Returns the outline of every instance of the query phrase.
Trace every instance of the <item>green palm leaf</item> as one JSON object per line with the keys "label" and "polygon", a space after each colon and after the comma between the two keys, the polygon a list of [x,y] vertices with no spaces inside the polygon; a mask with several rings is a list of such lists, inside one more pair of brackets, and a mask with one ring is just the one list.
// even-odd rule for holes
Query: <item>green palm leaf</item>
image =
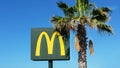
{"label": "green palm leaf", "polygon": [[74,16],[74,11],[75,13],[76,9],[73,5],[73,7],[67,7],[69,6],[65,3],[63,2],[58,2],[57,4],[60,9],[64,12],[65,16],[66,17],[70,18]]}
{"label": "green palm leaf", "polygon": [[51,22],[55,23],[59,21],[62,17],[58,16],[54,16],[51,18]]}
{"label": "green palm leaf", "polygon": [[111,9],[106,7],[101,7],[103,8],[94,8],[92,12],[92,18],[90,19],[95,19],[100,22],[107,22],[109,19],[110,13],[108,13],[112,10]]}
{"label": "green palm leaf", "polygon": [[109,25],[101,23],[99,23],[98,25],[97,23],[97,28],[99,32],[106,32],[110,34],[113,34],[112,29]]}
{"label": "green palm leaf", "polygon": [[57,4],[59,8],[63,9],[61,10],[65,10],[69,7],[68,6],[66,3],[62,2],[58,2]]}
{"label": "green palm leaf", "polygon": [[103,8],[99,8],[104,12],[108,12],[107,13],[111,12],[111,9],[107,7],[101,7]]}

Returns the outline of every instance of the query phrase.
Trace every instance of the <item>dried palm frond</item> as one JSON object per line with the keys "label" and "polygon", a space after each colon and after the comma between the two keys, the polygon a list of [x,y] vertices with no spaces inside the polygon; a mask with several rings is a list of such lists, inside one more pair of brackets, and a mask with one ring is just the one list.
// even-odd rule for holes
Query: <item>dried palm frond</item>
{"label": "dried palm frond", "polygon": [[89,45],[90,55],[93,55],[94,53],[94,49],[92,40],[89,40]]}
{"label": "dried palm frond", "polygon": [[90,17],[88,17],[87,16],[86,21],[91,28],[94,28],[94,22],[92,22],[90,21]]}
{"label": "dried palm frond", "polygon": [[75,29],[74,23],[74,20],[71,20],[70,23],[71,29],[75,30],[73,29]]}
{"label": "dried palm frond", "polygon": [[79,42],[78,36],[76,34],[75,38],[74,45],[77,52],[79,52],[81,48]]}

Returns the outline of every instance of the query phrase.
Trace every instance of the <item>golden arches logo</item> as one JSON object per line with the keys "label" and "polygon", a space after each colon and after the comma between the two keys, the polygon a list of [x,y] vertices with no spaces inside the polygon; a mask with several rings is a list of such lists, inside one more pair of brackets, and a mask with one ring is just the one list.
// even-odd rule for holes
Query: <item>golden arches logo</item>
{"label": "golden arches logo", "polygon": [[39,36],[37,42],[36,49],[35,56],[40,56],[40,53],[41,49],[40,51],[41,47],[41,41],[43,36],[45,36],[47,44],[48,50],[48,54],[53,54],[53,47],[55,36],[58,35],[58,37],[60,44],[60,54],[61,56],[65,56],[65,51],[64,42],[60,33],[58,32],[54,32],[51,38],[51,40],[49,37],[47,33],[46,32],[42,32]]}

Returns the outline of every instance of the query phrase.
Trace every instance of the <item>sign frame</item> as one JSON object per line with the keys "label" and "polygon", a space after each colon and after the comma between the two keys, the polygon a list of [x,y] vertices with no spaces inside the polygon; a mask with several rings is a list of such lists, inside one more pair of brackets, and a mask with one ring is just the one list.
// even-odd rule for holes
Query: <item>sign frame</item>
{"label": "sign frame", "polygon": [[31,58],[33,61],[37,61],[50,60],[69,60],[70,58],[70,40],[69,38],[65,38],[58,32],[54,31],[54,29],[52,28],[32,28],[31,31]]}

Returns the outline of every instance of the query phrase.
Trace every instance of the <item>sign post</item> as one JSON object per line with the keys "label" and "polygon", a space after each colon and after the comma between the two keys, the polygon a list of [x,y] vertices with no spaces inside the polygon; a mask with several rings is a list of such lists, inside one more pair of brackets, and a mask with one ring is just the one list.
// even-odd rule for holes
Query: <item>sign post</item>
{"label": "sign post", "polygon": [[34,61],[48,61],[48,66],[49,68],[53,68],[53,60],[69,60],[70,58],[70,50],[69,37],[67,38],[63,37],[59,32],[55,31],[53,30],[55,29],[49,28],[32,28],[31,33],[31,59]]}
{"label": "sign post", "polygon": [[48,62],[49,66],[48,68],[53,68],[53,60],[49,60]]}

